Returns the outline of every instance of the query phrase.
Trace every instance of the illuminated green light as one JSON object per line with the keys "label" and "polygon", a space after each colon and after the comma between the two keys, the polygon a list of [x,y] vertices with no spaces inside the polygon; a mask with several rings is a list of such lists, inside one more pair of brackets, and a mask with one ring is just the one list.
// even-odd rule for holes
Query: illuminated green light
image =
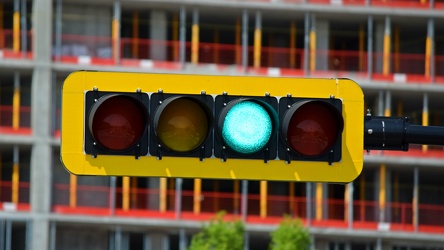
{"label": "illuminated green light", "polygon": [[239,153],[246,154],[250,154],[255,153],[263,149],[270,139],[273,127],[271,117],[261,105],[251,101],[243,101],[234,105],[227,113],[222,128],[222,137],[228,146],[233,150]]}

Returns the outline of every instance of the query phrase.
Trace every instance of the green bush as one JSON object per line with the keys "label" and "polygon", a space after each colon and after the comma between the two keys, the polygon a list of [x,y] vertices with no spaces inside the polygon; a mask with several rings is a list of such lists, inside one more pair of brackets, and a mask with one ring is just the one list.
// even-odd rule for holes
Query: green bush
{"label": "green bush", "polygon": [[233,221],[224,221],[223,218],[225,214],[224,212],[219,212],[214,219],[212,219],[208,225],[202,227],[202,231],[197,234],[193,236],[191,243],[188,249],[191,250],[242,250],[243,248],[244,232],[245,230],[243,222],[239,220]]}
{"label": "green bush", "polygon": [[310,244],[310,236],[307,229],[306,230],[304,226],[300,219],[295,219],[288,216],[285,216],[283,220],[279,225],[277,229],[271,233],[271,240],[269,248],[271,250],[305,250],[309,248]]}

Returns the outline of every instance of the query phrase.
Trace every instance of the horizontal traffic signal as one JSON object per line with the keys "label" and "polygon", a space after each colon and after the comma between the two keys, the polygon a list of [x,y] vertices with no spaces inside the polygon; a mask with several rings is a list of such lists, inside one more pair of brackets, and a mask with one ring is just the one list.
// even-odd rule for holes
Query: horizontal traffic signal
{"label": "horizontal traffic signal", "polygon": [[363,129],[363,92],[356,83],[347,79],[302,79],[280,78],[148,74],[82,71],[71,74],[66,80],[63,87],[61,158],[67,169],[74,174],[93,175],[138,176],[204,178],[334,182],[349,182],[358,176],[362,169]]}

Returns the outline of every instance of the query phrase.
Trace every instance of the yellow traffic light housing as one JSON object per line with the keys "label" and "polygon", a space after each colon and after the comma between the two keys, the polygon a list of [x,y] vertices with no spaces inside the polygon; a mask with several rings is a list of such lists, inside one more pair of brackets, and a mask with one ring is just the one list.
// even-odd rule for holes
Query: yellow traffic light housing
{"label": "yellow traffic light housing", "polygon": [[[78,71],[71,74],[64,82],[62,97],[62,120],[61,159],[70,173],[81,175],[136,176],[195,178],[335,182],[351,182],[361,173],[363,165],[363,129],[364,105],[362,89],[350,79],[316,79],[158,74]],[[94,125],[96,119],[100,125]]]}

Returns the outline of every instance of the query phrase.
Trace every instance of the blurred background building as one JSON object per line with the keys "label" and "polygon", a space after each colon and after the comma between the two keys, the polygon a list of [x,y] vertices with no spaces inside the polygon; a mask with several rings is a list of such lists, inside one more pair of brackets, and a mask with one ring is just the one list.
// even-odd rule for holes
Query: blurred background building
{"label": "blurred background building", "polygon": [[[444,152],[441,146],[412,146],[408,152],[387,152],[373,151],[366,155],[363,173],[352,183],[346,185],[310,183],[110,177],[78,177],[68,174],[59,159],[61,91],[65,77],[72,71],[83,69],[89,70],[238,75],[256,75],[274,77],[346,77],[356,80],[364,90],[366,107],[375,115],[410,116],[412,124],[444,126],[444,0],[128,0],[79,1],[75,0],[2,0],[0,4],[0,249],[184,249],[203,222],[221,210],[246,221],[248,249],[267,249],[270,234],[285,213],[300,218],[309,227],[315,249],[418,249],[444,249]],[[241,207],[241,199],[246,199],[247,207]]]}

